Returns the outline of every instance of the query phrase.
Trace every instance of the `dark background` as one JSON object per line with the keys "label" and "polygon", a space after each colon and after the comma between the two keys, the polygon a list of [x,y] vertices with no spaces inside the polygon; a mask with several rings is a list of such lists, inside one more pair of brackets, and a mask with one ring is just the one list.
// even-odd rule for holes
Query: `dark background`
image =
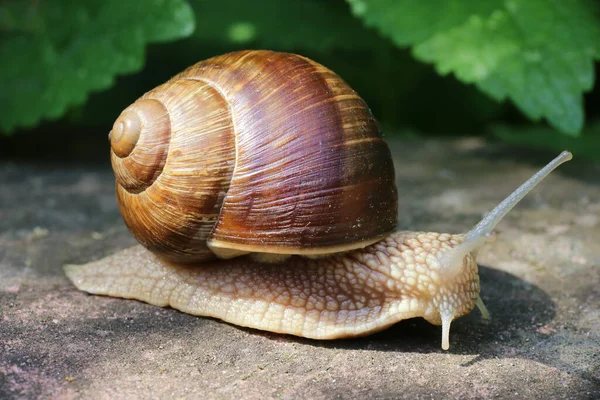
{"label": "dark background", "polygon": [[[5,135],[0,134],[0,158],[88,162],[108,161],[107,135],[114,120],[122,110],[142,94],[194,63],[212,56],[236,50],[265,48],[302,54],[323,64],[338,73],[364,98],[383,127],[385,135],[419,139],[431,137],[483,136],[490,140],[510,141],[524,147],[568,148],[578,155],[594,159],[600,158],[600,129],[598,124],[600,97],[598,85],[584,97],[586,125],[580,138],[572,138],[556,132],[543,121],[529,121],[510,101],[498,102],[490,98],[473,86],[462,83],[452,75],[439,76],[433,66],[415,60],[409,48],[399,48],[390,40],[373,29],[365,27],[362,21],[354,16],[348,3],[338,0],[320,3],[327,15],[319,15],[311,10],[316,1],[303,1],[298,9],[306,11],[306,15],[288,15],[298,10],[286,8],[287,2],[270,0],[254,5],[227,0],[215,5],[197,0],[190,0],[197,21],[194,33],[188,38],[147,46],[144,67],[138,72],[118,76],[110,89],[92,92],[84,104],[69,108],[65,115],[55,120],[44,120],[33,127],[19,128]],[[240,20],[256,29],[250,39],[232,36],[225,28]],[[334,21],[321,21],[332,16],[336,16]],[[37,2],[23,3],[35,8]]]}

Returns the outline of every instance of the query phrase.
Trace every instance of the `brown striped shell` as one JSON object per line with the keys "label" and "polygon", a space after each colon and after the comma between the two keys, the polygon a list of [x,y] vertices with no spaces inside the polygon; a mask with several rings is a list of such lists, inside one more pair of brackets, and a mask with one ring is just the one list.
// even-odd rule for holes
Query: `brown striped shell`
{"label": "brown striped shell", "polygon": [[382,139],[378,125],[364,101],[337,75],[320,64],[298,55],[266,51],[243,51],[218,56],[196,64],[146,94],[122,112],[111,130],[111,158],[117,182],[117,198],[125,223],[138,241],[161,257],[178,262],[196,262],[217,257],[225,258],[248,253],[319,255],[365,247],[395,229],[397,218],[397,197],[393,164],[388,146]]}

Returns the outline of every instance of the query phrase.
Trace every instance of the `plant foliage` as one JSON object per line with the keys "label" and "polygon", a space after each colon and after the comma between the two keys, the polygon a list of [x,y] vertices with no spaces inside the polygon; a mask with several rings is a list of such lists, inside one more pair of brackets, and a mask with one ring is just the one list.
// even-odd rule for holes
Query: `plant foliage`
{"label": "plant foliage", "polygon": [[[242,48],[266,48],[305,54],[333,68],[358,89],[386,124],[426,130],[445,129],[445,122],[468,121],[455,124],[455,131],[494,119],[508,109],[503,104],[508,100],[528,118],[535,121],[545,119],[557,130],[575,137],[584,126],[584,94],[594,87],[594,61],[600,60],[600,4],[595,0],[304,0],[213,1],[203,0],[41,0],[0,0],[0,76],[3,86],[0,92],[0,132],[10,132],[19,127],[31,127],[46,119],[57,119],[70,111],[71,122],[81,118],[104,126],[123,104],[172,75],[179,68],[209,56]],[[141,70],[144,65],[147,44],[174,41],[185,37],[189,39],[155,49],[153,64],[135,80],[122,81],[103,98],[87,101],[91,93],[112,88],[116,76]]]}
{"label": "plant foliage", "polygon": [[9,131],[18,126],[33,126],[43,118],[55,118],[64,114],[69,107],[85,102],[90,91],[111,87],[116,75],[140,70],[144,64],[144,51],[147,43],[167,41],[187,36],[193,32],[195,22],[191,8],[184,0],[148,0],[141,2],[117,0],[64,0],[18,1],[0,2],[0,79],[3,85],[0,95],[0,130]]}
{"label": "plant foliage", "polygon": [[544,116],[555,128],[572,135],[579,133],[583,125],[583,93],[591,89],[594,82],[594,60],[600,59],[600,20],[597,3],[592,0],[430,0],[426,1],[404,0],[348,0],[355,14],[390,38],[399,46],[412,46],[414,56],[423,61],[435,64],[437,71],[443,75],[452,73],[463,82],[475,84],[478,88],[496,100],[511,99],[530,119],[537,120]]}

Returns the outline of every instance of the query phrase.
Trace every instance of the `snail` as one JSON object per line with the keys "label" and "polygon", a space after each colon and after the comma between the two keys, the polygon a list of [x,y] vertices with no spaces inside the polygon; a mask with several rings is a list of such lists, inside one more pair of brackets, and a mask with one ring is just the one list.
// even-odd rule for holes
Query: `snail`
{"label": "snail", "polygon": [[573,157],[568,151],[562,153],[509,196],[466,234],[397,231],[398,199],[393,162],[379,126],[365,102],[333,71],[300,55],[266,51],[241,51],[218,56],[195,64],[144,95],[121,113],[109,134],[118,205],[126,225],[140,244],[86,265],[65,265],[66,274],[78,289],[95,294],[136,299],[160,306],[169,306],[189,314],[213,317],[241,326],[317,339],[332,339],[367,335],[384,329],[403,319],[422,317],[432,324],[442,325],[442,348],[448,350],[450,322],[478,307],[485,318],[489,315],[481,299],[476,256],[504,215],[557,166]]}

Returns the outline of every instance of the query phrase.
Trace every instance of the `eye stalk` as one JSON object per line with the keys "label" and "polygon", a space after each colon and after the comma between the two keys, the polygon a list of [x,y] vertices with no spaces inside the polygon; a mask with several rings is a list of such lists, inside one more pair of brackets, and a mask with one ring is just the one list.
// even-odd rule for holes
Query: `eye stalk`
{"label": "eye stalk", "polygon": [[[563,163],[572,159],[572,153],[564,151],[519,187],[495,208],[472,229],[464,235],[465,239],[462,243],[443,253],[440,257],[440,271],[447,281],[452,282],[465,272],[465,265],[468,265],[470,257],[475,262],[477,254],[480,248],[487,243],[494,240],[493,230],[506,214],[537,185],[556,168]],[[459,311],[454,308],[451,302],[445,301],[438,307],[442,324],[442,348],[446,351],[449,347],[449,331],[452,320],[456,318]],[[478,296],[475,304],[481,312],[484,319],[489,319],[489,313],[480,296]]]}
{"label": "eye stalk", "polygon": [[462,265],[461,261],[467,254],[476,252],[487,242],[493,239],[493,231],[497,225],[509,211],[546,177],[561,164],[572,159],[572,155],[569,151],[564,151],[519,187],[495,208],[472,229],[466,233],[464,242],[454,248],[443,255],[441,260],[442,270],[445,274],[450,275],[456,274]]}

